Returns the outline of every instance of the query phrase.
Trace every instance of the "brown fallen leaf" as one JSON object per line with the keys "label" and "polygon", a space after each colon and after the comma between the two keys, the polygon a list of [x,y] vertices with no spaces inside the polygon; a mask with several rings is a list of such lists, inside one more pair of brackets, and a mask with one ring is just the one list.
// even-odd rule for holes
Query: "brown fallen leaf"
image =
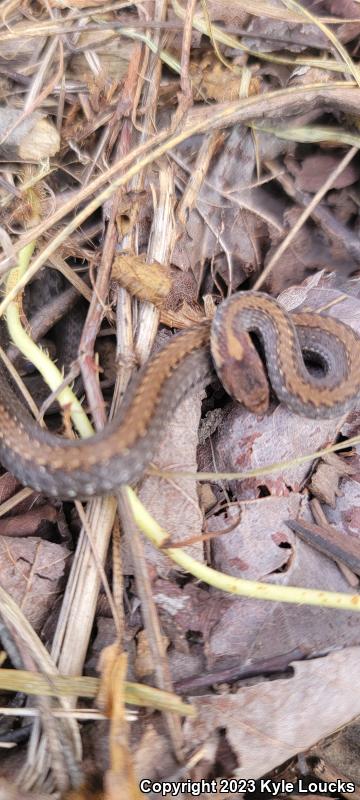
{"label": "brown fallen leaf", "polygon": [[60,545],[33,537],[21,538],[10,538],[2,536],[0,540],[0,561],[1,583],[3,587],[21,607],[28,620],[36,631],[40,630],[50,611],[54,606],[57,597],[62,592],[65,573],[70,564],[71,552],[65,545]]}
{"label": "brown fallen leaf", "polygon": [[[86,59],[86,50],[95,51],[97,59],[101,59],[102,69],[97,81],[98,85],[112,80],[116,84],[126,76],[134,45],[132,40],[123,39],[120,44],[117,31],[110,26],[105,30],[83,31],[79,34],[78,47],[71,53],[68,66],[68,75],[75,81],[80,74],[83,80],[88,82],[90,87],[94,87],[95,82],[93,73]],[[77,1],[76,5],[80,6],[87,5]],[[96,6],[96,0],[88,5]]]}
{"label": "brown fallen leaf", "polygon": [[[296,286],[305,281],[315,270],[332,268],[333,263],[336,267],[336,262],[331,250],[331,244],[317,227],[315,230],[311,224],[307,223],[301,227],[290,244],[279,258],[274,269],[267,282],[267,287],[270,293],[276,295],[290,287]],[[288,232],[295,226],[303,209],[295,207],[284,213],[284,221]],[[282,238],[277,231],[273,231],[271,237],[273,245],[269,248],[265,261],[265,265],[277,249]]]}
{"label": "brown fallen leaf", "polygon": [[[282,405],[276,405],[275,402],[270,404],[269,410],[263,415],[258,417],[235,404],[230,404],[219,425],[212,442],[216,469],[222,472],[244,472],[276,463],[281,463],[320,449],[332,443],[337,431],[334,420],[311,420],[294,416]],[[242,499],[253,498],[264,492],[276,495],[285,495],[291,491],[299,491],[311,467],[311,460],[298,465],[289,467],[280,467],[277,472],[232,481],[232,485],[237,497]],[[207,470],[209,466],[209,454],[205,450],[198,468]],[[210,461],[210,469],[214,470],[214,465]],[[338,431],[341,425],[338,421]]]}
{"label": "brown fallen leaf", "polygon": [[295,755],[302,752],[350,721],[360,713],[360,680],[359,676],[360,648],[354,647],[317,659],[293,664],[294,675],[289,678],[260,683],[242,688],[232,694],[211,695],[191,698],[198,711],[197,718],[185,721],[184,730],[185,739],[190,742],[192,750],[202,746],[215,730],[224,730],[225,744],[235,755],[237,764],[232,774],[238,778],[259,778]]}
{"label": "brown fallen leaf", "polygon": [[[242,515],[240,521],[231,533],[214,539],[212,543],[213,563],[215,568],[240,578],[265,581],[277,584],[313,588],[351,593],[352,589],[334,562],[302,541],[288,529],[285,520],[300,517],[311,521],[307,497],[293,492],[287,497],[265,497],[241,504]],[[273,658],[299,648],[311,654],[318,654],[335,647],[360,645],[360,633],[357,615],[351,612],[329,611],[321,608],[281,603],[266,603],[255,600],[232,597],[226,605],[222,597],[218,599],[217,620],[213,617],[206,648],[208,666],[232,665],[239,663],[244,666],[265,658]],[[236,509],[230,508],[227,513],[218,514],[209,521],[213,529],[223,529],[235,517]]]}
{"label": "brown fallen leaf", "polygon": [[341,496],[340,482],[346,475],[350,476],[356,472],[356,467],[348,463],[336,453],[330,453],[321,459],[313,473],[310,481],[308,485],[309,489],[313,495],[323,502],[335,509],[336,503],[336,498]]}
{"label": "brown fallen leaf", "polygon": [[195,325],[202,321],[204,317],[204,313],[198,301],[198,286],[192,271],[184,271],[177,268],[170,268],[171,280],[171,288],[161,307],[160,314],[160,322],[171,328],[176,328],[180,329]]}
{"label": "brown fallen leaf", "polygon": [[143,730],[139,735],[136,748],[134,755],[134,763],[137,777],[140,782],[141,776],[154,780],[162,780],[166,776],[170,776],[177,773],[178,764],[175,760],[171,747],[168,735],[161,724],[159,719],[152,717],[144,722]]}
{"label": "brown fallen leaf", "polygon": [[58,515],[57,509],[50,505],[49,503],[38,508],[30,510],[23,514],[19,514],[13,517],[7,518],[0,518],[0,536],[7,536],[12,537],[19,536],[33,536],[41,534],[42,529],[47,530],[46,523],[54,523]]}
{"label": "brown fallen leaf", "polygon": [[[296,188],[302,190],[313,193],[319,190],[328,177],[331,171],[335,169],[341,160],[342,156],[333,154],[320,152],[315,155],[310,155],[298,162],[293,156],[288,156],[285,160],[286,165],[292,175],[294,175]],[[358,181],[360,174],[360,168],[356,161],[352,161],[340,174],[333,184],[333,189],[339,189],[350,186]]]}
{"label": "brown fallen leaf", "polygon": [[[228,594],[220,597],[216,593],[210,594],[207,589],[187,582],[183,587],[173,580],[166,580],[159,578],[153,582],[153,597],[161,618],[162,629],[170,641],[172,646],[168,648],[167,654],[173,680],[177,681],[198,673],[202,674],[206,665],[206,656],[212,631],[217,629],[217,625],[221,622],[222,615],[231,607],[233,600]],[[201,651],[196,644],[201,642],[202,646]]]}
{"label": "brown fallen leaf", "polygon": [[[252,133],[239,126],[234,128],[225,141],[220,153],[214,158],[198,193],[197,200],[188,217],[185,230],[176,243],[172,258],[173,263],[184,270],[191,268],[196,276],[201,275],[200,267],[207,258],[211,260],[228,285],[237,286],[261,263],[263,250],[269,238],[269,231],[274,228],[278,233],[283,231],[282,217],[284,209],[283,201],[271,195],[264,189],[256,186],[254,175],[257,154]],[[179,162],[189,176],[194,168],[194,148],[189,149],[189,142],[179,148]],[[275,157],[271,146],[271,157],[267,152],[270,138],[259,137],[256,142],[261,158]],[[282,144],[277,152],[282,152],[284,148]]]}

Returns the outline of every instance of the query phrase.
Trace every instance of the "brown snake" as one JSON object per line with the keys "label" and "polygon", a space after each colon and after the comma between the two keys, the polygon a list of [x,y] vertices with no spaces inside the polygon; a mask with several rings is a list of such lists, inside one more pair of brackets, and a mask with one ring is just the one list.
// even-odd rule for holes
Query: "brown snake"
{"label": "brown snake", "polygon": [[[355,404],[360,386],[360,338],[351,328],[333,318],[310,312],[287,314],[276,301],[267,295],[254,292],[239,292],[221,304],[212,323],[208,321],[174,336],[166,346],[152,357],[141,371],[129,396],[116,418],[100,432],[86,440],[68,440],[41,429],[17,398],[4,374],[0,374],[0,462],[24,484],[44,493],[66,499],[85,498],[112,493],[122,484],[134,482],[140,477],[151,460],[165,431],[165,425],[180,402],[195,384],[207,382],[213,371],[209,345],[210,341],[216,368],[228,390],[234,391],[234,373],[239,372],[240,388],[235,389],[235,396],[252,410],[262,413],[267,409],[268,387],[264,371],[259,368],[260,359],[246,332],[254,332],[260,339],[264,350],[269,378],[277,397],[296,413],[310,417],[330,417],[342,415]],[[319,360],[326,372],[319,377],[310,373],[305,365],[302,351]]]}

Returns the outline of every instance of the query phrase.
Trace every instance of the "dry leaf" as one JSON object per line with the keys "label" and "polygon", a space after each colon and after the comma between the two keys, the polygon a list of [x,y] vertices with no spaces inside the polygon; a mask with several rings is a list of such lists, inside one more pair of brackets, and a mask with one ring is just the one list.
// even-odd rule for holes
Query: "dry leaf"
{"label": "dry leaf", "polygon": [[3,587],[21,607],[25,615],[36,631],[40,630],[45,620],[54,606],[57,596],[62,592],[64,575],[70,564],[71,553],[65,546],[32,537],[25,538],[16,538],[0,537],[0,562],[1,582]]}
{"label": "dry leaf", "polygon": [[[199,100],[210,99],[222,102],[234,100],[240,96],[242,80],[242,71],[239,66],[237,73],[235,68],[233,71],[220,62],[212,50],[198,62],[192,62],[190,66],[190,74],[194,91],[194,99]],[[249,96],[260,93],[260,82],[259,78],[252,78],[249,83],[248,92]]]}
{"label": "dry leaf", "polygon": [[32,161],[38,162],[57,153],[60,146],[60,139],[59,134],[54,125],[38,113],[27,115],[25,119],[21,119],[21,114],[17,110],[10,108],[2,108],[0,122],[0,136],[4,141],[0,148],[2,159]]}
{"label": "dry leaf", "polygon": [[143,777],[149,778],[155,780],[163,780],[164,775],[170,775],[176,772],[178,765],[175,761],[171,748],[169,737],[166,730],[161,732],[157,729],[152,721],[146,721],[143,732],[137,745],[134,757],[134,763],[137,776],[139,781]]}
{"label": "dry leaf", "polygon": [[359,539],[360,533],[360,494],[359,471],[350,478],[344,479],[341,484],[341,496],[337,498],[335,509],[327,508],[327,517],[329,522],[346,533],[355,536]]}
{"label": "dry leaf", "polygon": [[[330,269],[333,262],[330,245],[323,234],[318,229],[314,229],[310,223],[303,224],[285,251],[279,258],[274,269],[270,275],[266,285],[271,294],[277,295],[286,288],[296,286],[301,283],[316,270],[323,269]],[[295,207],[284,213],[284,219],[287,233],[295,226],[303,209]],[[283,237],[278,232],[274,231],[271,237],[273,243],[268,250],[265,262],[265,266],[279,246]]]}
{"label": "dry leaf", "polygon": [[312,475],[311,480],[308,485],[310,492],[321,501],[335,508],[336,504],[336,498],[341,496],[342,493],[339,484],[342,478],[347,475],[353,475],[356,471],[356,467],[346,462],[344,458],[340,458],[336,453],[330,453],[320,461]]}
{"label": "dry leaf", "polygon": [[360,685],[359,680],[360,648],[355,647],[329,655],[324,658],[293,664],[294,675],[290,678],[261,683],[238,690],[235,694],[195,697],[189,699],[197,707],[198,717],[185,723],[184,730],[185,739],[190,742],[193,750],[201,746],[219,729],[223,730],[227,746],[236,757],[237,765],[232,774],[239,778],[259,778],[295,755],[302,752],[350,721],[360,713]]}
{"label": "dry leaf", "polygon": [[[296,188],[302,191],[314,193],[319,190],[328,178],[331,172],[335,170],[339,164],[342,156],[333,154],[320,152],[306,157],[299,162],[293,156],[288,156],[285,160],[286,165],[292,175],[294,175]],[[360,167],[356,161],[352,161],[341,173],[333,183],[332,189],[339,189],[353,185],[359,180],[360,172]]]}
{"label": "dry leaf", "polygon": [[[293,492],[287,497],[267,497],[241,504],[241,519],[232,532],[213,540],[214,566],[218,569],[241,578],[264,581],[286,586],[296,586],[349,593],[353,591],[335,563],[302,541],[286,527],[285,520],[298,518],[312,520],[307,497]],[[219,597],[217,625],[214,619],[207,646],[209,666],[238,663],[248,665],[265,658],[269,659],[297,650],[313,654],[318,654],[335,647],[359,645],[360,641],[358,614],[285,603],[263,602],[257,600],[232,597],[226,607]],[[229,528],[230,522],[237,522],[236,509],[229,509],[228,514],[222,513],[210,519],[211,528],[219,531]]]}
{"label": "dry leaf", "polygon": [[18,514],[14,517],[0,518],[0,535],[10,537],[19,536],[39,536],[47,531],[49,526],[45,523],[55,523],[59,512],[51,504],[45,504],[38,508],[30,510],[23,514]]}
{"label": "dry leaf", "polygon": [[[258,469],[276,463],[285,462],[315,451],[331,444],[342,421],[338,420],[338,429],[334,420],[313,420],[295,416],[283,405],[272,403],[264,416],[256,416],[236,404],[231,403],[221,422],[213,439],[214,456],[217,470],[229,472],[246,472],[253,469]],[[256,477],[244,478],[232,483],[237,496],[243,498],[253,498],[264,492],[276,495],[285,495],[291,491],[299,491],[311,468],[311,460],[296,466],[279,468],[278,471]],[[208,469],[209,459],[206,453],[207,459],[199,465],[199,469]]]}
{"label": "dry leaf", "polygon": [[[173,255],[173,263],[185,270],[192,268],[196,276],[199,271],[199,266],[207,259],[211,259],[220,271],[223,263],[223,271],[229,284],[229,262],[231,262],[233,287],[239,285],[254,268],[258,268],[262,260],[262,248],[268,240],[269,230],[273,228],[279,233],[283,231],[282,219],[284,203],[260,187],[249,188],[255,183],[254,174],[256,167],[256,154],[253,134],[240,126],[236,126],[227,138],[221,151],[211,166],[198,194],[196,206],[189,214],[185,232],[177,241]],[[178,149],[191,172],[192,166],[190,159],[186,160],[187,154],[194,153],[194,146],[189,150],[189,142]],[[259,137],[256,142],[260,158],[265,158],[264,149],[269,139]]]}
{"label": "dry leaf", "polygon": [[172,285],[170,269],[164,265],[155,262],[151,263],[147,263],[143,257],[129,254],[115,256],[112,267],[112,279],[117,281],[120,285],[127,289],[129,293],[143,300],[147,300],[157,305],[162,305],[166,297],[168,296]]}

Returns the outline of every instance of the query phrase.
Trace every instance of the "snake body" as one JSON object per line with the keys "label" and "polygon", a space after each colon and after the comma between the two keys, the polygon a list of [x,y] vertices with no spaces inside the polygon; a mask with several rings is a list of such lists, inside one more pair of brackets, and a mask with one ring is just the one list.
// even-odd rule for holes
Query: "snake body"
{"label": "snake body", "polygon": [[[235,389],[236,396],[253,410],[263,412],[267,402],[265,377],[259,366],[259,358],[248,336],[249,331],[257,334],[263,345],[270,382],[278,398],[298,414],[310,417],[330,417],[342,415],[355,404],[360,387],[360,338],[351,328],[333,318],[306,312],[289,315],[275,300],[264,294],[253,292],[239,292],[220,305],[212,324],[208,321],[174,336],[166,346],[152,357],[141,371],[120,413],[103,430],[87,440],[69,440],[43,430],[31,417],[12,389],[4,373],[0,373],[0,462],[24,484],[44,493],[64,499],[87,498],[112,493],[122,484],[136,482],[154,456],[168,421],[181,401],[195,385],[209,380],[213,371],[213,363],[210,354],[210,340],[215,365],[226,387],[232,389],[235,364],[240,365],[240,389]],[[317,358],[325,368],[325,375],[318,377],[309,372],[304,362],[303,351]]]}

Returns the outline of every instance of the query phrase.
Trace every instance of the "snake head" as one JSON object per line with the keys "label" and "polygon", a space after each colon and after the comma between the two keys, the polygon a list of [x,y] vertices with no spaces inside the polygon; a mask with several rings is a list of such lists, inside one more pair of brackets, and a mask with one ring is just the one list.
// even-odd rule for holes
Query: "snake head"
{"label": "snake head", "polygon": [[229,330],[220,332],[213,326],[211,337],[211,351],[217,373],[228,394],[238,402],[243,404],[247,409],[257,414],[263,414],[267,411],[269,404],[269,384],[263,363],[249,335],[244,332],[237,332],[235,337]]}

